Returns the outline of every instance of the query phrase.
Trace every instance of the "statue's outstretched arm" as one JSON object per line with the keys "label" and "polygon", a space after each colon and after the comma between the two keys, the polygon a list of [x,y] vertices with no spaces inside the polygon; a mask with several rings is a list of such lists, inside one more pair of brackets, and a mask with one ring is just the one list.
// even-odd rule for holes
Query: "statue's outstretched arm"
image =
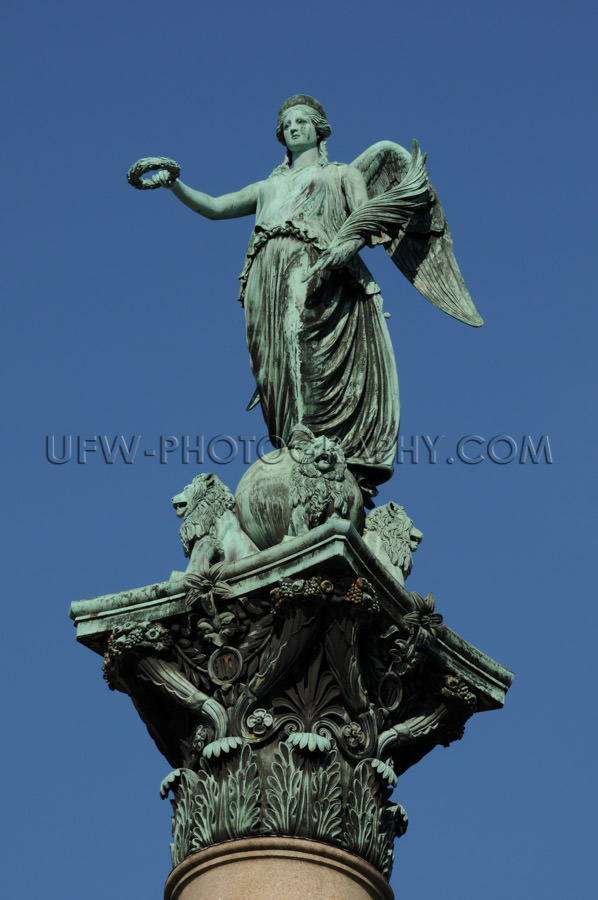
{"label": "statue's outstretched arm", "polygon": [[214,197],[185,185],[179,178],[169,185],[167,182],[168,173],[160,173],[152,178],[153,182],[169,189],[181,202],[194,211],[210,219],[224,219],[240,217],[252,214],[256,212],[259,181],[235,192]]}

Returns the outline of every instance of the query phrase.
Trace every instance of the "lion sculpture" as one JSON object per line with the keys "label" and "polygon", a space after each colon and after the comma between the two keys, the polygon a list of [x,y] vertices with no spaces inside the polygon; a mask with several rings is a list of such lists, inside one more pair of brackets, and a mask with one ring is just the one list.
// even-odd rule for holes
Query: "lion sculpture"
{"label": "lion sculpture", "polygon": [[199,573],[207,565],[212,565],[221,561],[233,561],[257,552],[257,547],[241,528],[235,512],[235,498],[228,488],[213,473],[202,473],[194,478],[180,493],[172,498],[172,503],[178,517],[183,518],[183,522],[180,528],[180,535],[185,555],[190,558],[187,573]]}
{"label": "lion sculpture", "polygon": [[290,450],[293,460],[289,484],[289,498],[291,506],[291,515],[288,534],[292,536],[303,534],[331,518],[347,518],[352,505],[356,489],[355,479],[348,470],[343,451],[336,441],[324,436],[315,437],[306,426],[296,426],[290,442]]}
{"label": "lion sculpture", "polygon": [[407,515],[403,507],[391,501],[383,506],[376,508],[367,516],[363,536],[364,542],[372,551],[391,574],[402,584],[412,570],[412,554],[417,548],[423,537],[423,533],[414,526],[413,522]]}

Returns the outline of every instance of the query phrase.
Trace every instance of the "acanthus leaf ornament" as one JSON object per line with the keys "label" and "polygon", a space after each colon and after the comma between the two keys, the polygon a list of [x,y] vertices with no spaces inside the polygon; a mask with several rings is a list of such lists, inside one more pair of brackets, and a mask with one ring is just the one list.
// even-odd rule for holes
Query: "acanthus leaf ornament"
{"label": "acanthus leaf ornament", "polygon": [[[276,579],[248,592],[236,585],[229,563],[204,564],[185,578],[177,613],[162,621],[129,618],[112,627],[106,642],[106,670],[117,688],[131,694],[157,743],[177,768],[162,784],[162,795],[173,791],[173,861],[218,841],[276,832],[329,842],[359,854],[388,876],[394,838],[403,832],[406,820],[401,807],[390,804],[389,793],[400,774],[436,744],[446,745],[460,736],[465,720],[480,707],[480,695],[466,677],[444,669],[438,643],[447,633],[431,595],[401,593],[399,604],[390,605],[379,587],[381,567],[374,582],[362,572],[340,573],[336,565]],[[280,552],[293,559],[293,542],[283,542]],[[172,732],[172,711],[179,709],[179,731]],[[334,535],[341,526],[324,525]]]}
{"label": "acanthus leaf ornament", "polygon": [[373,509],[379,485],[391,478],[398,440],[399,404],[396,368],[379,288],[359,254],[365,246],[383,245],[400,271],[432,304],[469,325],[482,325],[455,260],[449,228],[416,141],[411,152],[390,141],[375,143],[349,165],[329,162],[326,141],[332,131],[320,104],[306,95],[295,95],[281,108],[276,134],[286,147],[285,159],[267,178],[215,199],[180,182],[178,163],[163,157],[141,159],[128,173],[129,182],[142,190],[162,186],[189,207],[209,219],[257,216],[240,279],[251,368],[256,385],[250,407],[259,403],[274,450],[248,468],[234,493],[214,473],[200,472],[172,499],[188,569],[162,582],[73,604],[79,639],[104,657],[104,675],[110,687],[128,694],[156,744],[174,770],[161,784],[161,795],[173,794],[173,865],[215,844],[270,835],[304,838],[348,850],[389,876],[395,840],[408,824],[403,808],[389,799],[398,777],[436,746],[458,739],[472,713],[501,706],[512,675],[448,629],[431,594],[408,593],[403,586],[422,535],[398,502]]}

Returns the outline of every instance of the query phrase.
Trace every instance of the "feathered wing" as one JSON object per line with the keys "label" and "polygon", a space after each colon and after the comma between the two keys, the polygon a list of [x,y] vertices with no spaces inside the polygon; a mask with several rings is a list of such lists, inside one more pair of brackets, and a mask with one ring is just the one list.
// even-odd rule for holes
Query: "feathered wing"
{"label": "feathered wing", "polygon": [[[483,320],[477,311],[465,284],[454,255],[451,234],[441,205],[424,169],[425,157],[420,156],[418,143],[413,141],[413,154],[394,142],[380,141],[369,148],[352,163],[363,173],[370,200],[348,218],[346,225],[363,210],[362,217],[367,220],[367,208],[371,209],[370,219],[378,225],[372,232],[383,230],[387,233],[382,241],[394,263],[424,297],[440,309],[457,319],[473,326],[482,326]],[[396,205],[403,214],[377,215],[377,207],[393,207],[392,197],[398,199]],[[400,189],[406,192],[401,206]]]}
{"label": "feathered wing", "polygon": [[390,235],[398,235],[406,229],[415,214],[428,208],[430,204],[430,189],[425,166],[425,157],[421,156],[418,145],[414,141],[414,150],[408,166],[403,170],[401,178],[396,180],[383,191],[370,194],[369,199],[350,214],[335,236],[335,244],[356,238],[364,238],[384,231],[386,239]]}

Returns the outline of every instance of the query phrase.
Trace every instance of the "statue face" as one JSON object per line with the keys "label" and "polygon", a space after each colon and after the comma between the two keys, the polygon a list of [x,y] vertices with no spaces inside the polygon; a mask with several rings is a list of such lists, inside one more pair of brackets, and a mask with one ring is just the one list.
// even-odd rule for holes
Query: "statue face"
{"label": "statue face", "polygon": [[283,121],[283,134],[286,146],[292,152],[297,152],[317,147],[317,139],[315,127],[313,123],[302,107],[293,107],[285,113]]}

